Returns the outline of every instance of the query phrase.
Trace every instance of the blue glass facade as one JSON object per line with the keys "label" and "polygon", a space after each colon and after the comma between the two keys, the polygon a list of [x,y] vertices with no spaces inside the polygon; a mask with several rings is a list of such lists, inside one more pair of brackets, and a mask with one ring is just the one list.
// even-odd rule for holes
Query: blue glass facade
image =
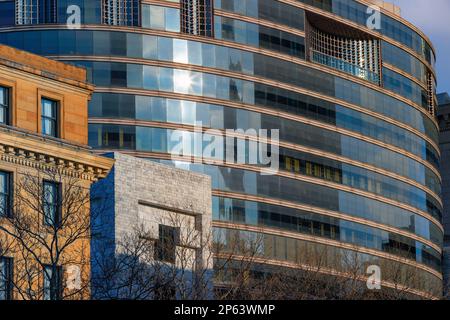
{"label": "blue glass facade", "polygon": [[[252,237],[246,227],[260,227],[265,240],[260,255],[275,261],[301,262],[301,251],[306,247],[328,248],[338,255],[352,250],[338,244],[357,246],[367,253],[359,253],[366,264],[392,264],[417,269],[424,281],[413,285],[420,291],[438,295],[441,287],[442,208],[439,169],[438,128],[430,110],[427,80],[432,73],[435,58],[430,44],[417,32],[391,16],[383,13],[381,34],[394,41],[380,40],[381,75],[369,73],[356,65],[331,57],[320,61],[308,58],[307,12],[332,13],[361,26],[360,32],[364,33],[367,17],[366,6],[354,0],[287,1],[265,0],[214,0],[214,20],[206,29],[214,31],[212,36],[184,35],[179,1],[154,1],[150,4],[140,4],[131,24],[106,25],[102,0],[58,0],[56,23],[14,29],[14,1],[0,2],[0,42],[87,68],[90,81],[97,87],[90,104],[89,144],[96,150],[119,150],[174,166],[167,158],[173,146],[170,137],[174,126],[180,126],[186,135],[195,135],[193,126],[200,120],[205,128],[221,130],[232,129],[280,129],[280,172],[272,177],[258,174],[259,166],[233,167],[179,162],[174,165],[211,175],[213,183],[213,217],[217,224],[215,232],[226,246],[229,237]],[[68,30],[65,25],[68,4],[80,5],[82,29]],[[334,261],[329,267],[341,271],[342,265]],[[288,232],[293,236],[273,236],[278,232]],[[234,225],[230,228],[218,225],[225,222]],[[190,79],[188,87],[179,79]]]}

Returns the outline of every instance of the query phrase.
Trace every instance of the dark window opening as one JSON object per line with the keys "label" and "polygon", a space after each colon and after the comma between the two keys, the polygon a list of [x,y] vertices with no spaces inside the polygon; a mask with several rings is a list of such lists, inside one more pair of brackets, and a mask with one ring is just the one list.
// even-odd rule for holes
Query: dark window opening
{"label": "dark window opening", "polygon": [[58,102],[46,98],[42,98],[41,105],[42,134],[49,136],[55,137],[59,137],[58,108]]}
{"label": "dark window opening", "polygon": [[4,257],[0,257],[0,300],[12,300],[13,277],[13,259],[11,258]]}
{"label": "dark window opening", "polygon": [[46,265],[48,266],[44,266],[44,273],[43,300],[61,300],[62,296],[62,267],[56,266]]}
{"label": "dark window opening", "polygon": [[176,261],[176,246],[179,245],[179,235],[180,233],[179,228],[172,227],[163,225],[159,225],[159,239],[155,243],[155,260],[174,264]]}
{"label": "dark window opening", "polygon": [[12,217],[12,204],[13,194],[12,190],[13,183],[12,179],[13,175],[11,173],[0,171],[0,217]]}
{"label": "dark window opening", "polygon": [[43,200],[44,224],[48,226],[54,227],[58,227],[60,225],[61,217],[61,184],[53,182],[44,181],[43,186]]}
{"label": "dark window opening", "polygon": [[9,125],[10,123],[10,92],[9,88],[1,87],[0,88],[0,124],[2,124]]}

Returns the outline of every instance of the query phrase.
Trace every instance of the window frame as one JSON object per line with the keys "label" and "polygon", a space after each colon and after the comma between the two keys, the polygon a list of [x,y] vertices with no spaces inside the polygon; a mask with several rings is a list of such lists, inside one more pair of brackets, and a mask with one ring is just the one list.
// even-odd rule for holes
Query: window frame
{"label": "window frame", "polygon": [[0,124],[7,125],[11,125],[11,92],[11,88],[6,86],[0,85],[0,90],[5,90],[6,95],[5,93],[6,104],[4,104],[0,103],[0,112],[2,112],[5,120],[4,122],[0,122]]}
{"label": "window frame", "polygon": [[[43,218],[43,224],[48,227],[58,228],[60,226],[62,218],[62,184],[58,182],[47,180],[43,180],[42,187],[42,196]],[[54,203],[49,204],[46,198],[46,185],[49,185],[55,188],[56,198],[56,204]],[[49,205],[53,208],[54,216],[50,218],[53,223],[49,223],[50,219],[46,211]],[[55,194],[52,195],[55,196]]]}
{"label": "window frame", "polygon": [[[41,96],[40,99],[41,113],[40,111],[41,120],[40,118],[41,124],[41,133],[46,136],[56,138],[60,138],[61,136],[60,119],[60,112],[61,102],[58,100],[46,97],[47,96]],[[52,103],[52,110],[54,107],[54,115],[50,116],[46,115],[44,115],[44,101],[47,101]],[[44,121],[49,121],[53,123],[54,125],[54,131],[55,129],[54,135],[45,133],[44,130],[45,126],[44,125]]]}
{"label": "window frame", "polygon": [[[43,265],[43,288],[42,286],[43,291],[42,296],[43,300],[48,301],[54,301],[62,299],[63,287],[63,271],[62,266]],[[52,287],[53,270],[55,267],[56,273],[56,288]],[[49,280],[49,276],[51,277]]]}
{"label": "window frame", "polygon": [[154,255],[154,259],[157,261],[173,264],[177,263],[176,262],[176,249],[180,242],[180,228],[161,224],[159,224],[159,231],[158,238],[155,242]]}
{"label": "window frame", "polygon": [[13,190],[14,182],[14,175],[13,173],[8,171],[0,170],[0,174],[6,176],[5,183],[6,181],[6,189],[4,193],[3,190],[0,190],[0,197],[5,197],[6,199],[5,203],[6,203],[7,208],[6,206],[5,214],[1,214],[1,211],[0,214],[0,218],[11,218],[12,216],[13,200],[14,194]]}
{"label": "window frame", "polygon": [[6,276],[2,275],[2,270],[0,270],[0,280],[3,276],[6,279],[0,281],[5,281],[4,285],[5,289],[1,291],[5,291],[5,301],[14,299],[13,298],[13,288],[14,266],[14,259],[10,257],[0,256],[0,261],[4,264],[6,271]]}

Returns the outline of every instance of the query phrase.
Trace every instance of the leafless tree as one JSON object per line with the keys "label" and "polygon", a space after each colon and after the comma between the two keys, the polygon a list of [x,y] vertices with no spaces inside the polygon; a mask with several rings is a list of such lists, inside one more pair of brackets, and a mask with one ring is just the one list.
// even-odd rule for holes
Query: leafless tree
{"label": "leafless tree", "polygon": [[[37,168],[33,171],[18,173],[13,185],[14,193],[11,218],[4,219],[0,225],[0,247],[3,255],[14,257],[14,275],[12,283],[15,299],[30,300],[53,299],[84,299],[89,298],[90,275],[89,246],[91,227],[90,196],[89,183],[75,174],[68,174],[56,167]],[[55,188],[44,187],[44,181],[54,183]],[[49,285],[45,286],[45,280]]]}
{"label": "leafless tree", "polygon": [[[216,252],[220,258],[221,264],[216,264],[215,269],[216,299],[239,299],[262,300],[268,299],[291,300],[316,300],[320,299],[359,300],[386,300],[427,299],[440,295],[436,292],[428,295],[419,296],[417,288],[426,288],[428,283],[421,272],[414,267],[385,259],[368,261],[356,246],[349,250],[334,250],[329,246],[313,244],[305,242],[299,244],[296,255],[296,259],[288,263],[271,265],[271,260],[264,257],[264,252],[270,252],[272,248],[265,243],[262,237],[256,236],[243,240],[237,231],[226,239],[228,241],[218,241],[221,247],[216,245]],[[381,286],[380,290],[367,288],[367,266],[375,264],[381,269]],[[253,240],[253,244],[245,243]]]}
{"label": "leafless tree", "polygon": [[165,237],[162,242],[153,229],[143,222],[134,227],[132,231],[124,235],[118,240],[112,239],[108,241],[104,239],[98,239],[100,244],[97,248],[97,252],[93,257],[93,266],[95,270],[92,281],[93,298],[99,299],[150,300],[164,300],[179,299],[202,300],[211,298],[212,288],[212,254],[210,250],[212,233],[210,226],[204,226],[203,230],[199,231],[198,225],[192,222],[192,217],[188,217],[172,212],[165,212],[164,219],[158,217],[152,225],[169,225],[178,231],[175,237]]}

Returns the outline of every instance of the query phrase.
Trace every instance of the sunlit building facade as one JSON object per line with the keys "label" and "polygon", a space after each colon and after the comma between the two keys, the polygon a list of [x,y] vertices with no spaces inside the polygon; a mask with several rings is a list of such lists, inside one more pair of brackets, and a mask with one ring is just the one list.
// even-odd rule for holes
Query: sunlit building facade
{"label": "sunlit building facade", "polygon": [[[89,144],[100,151],[118,151],[164,163],[172,163],[170,154],[173,144],[170,138],[173,130],[184,130],[186,135],[194,135],[196,121],[209,129],[280,129],[279,172],[274,175],[261,175],[258,165],[207,164],[177,161],[175,165],[212,176],[213,189],[213,216],[216,237],[226,245],[229,239],[245,239],[262,233],[263,245],[257,254],[265,264],[297,268],[306,265],[304,253],[311,249],[325,249],[330,257],[343,257],[355,252],[364,266],[360,272],[364,279],[367,265],[382,265],[385,269],[402,270],[403,279],[394,279],[386,270],[382,279],[385,287],[401,282],[415,294],[426,297],[438,297],[442,290],[441,256],[443,238],[441,188],[439,169],[438,125],[435,116],[435,54],[431,43],[422,32],[399,16],[397,11],[382,7],[379,29],[369,28],[367,22],[370,17],[369,2],[361,0],[179,0],[164,1],[114,0],[56,0],[56,21],[44,22],[23,11],[22,1],[0,1],[0,42],[59,60],[85,66],[96,89],[90,104]],[[81,8],[81,29],[68,29],[67,6],[73,4]],[[340,259],[330,258],[324,262],[327,272],[345,274],[345,267]]]}

